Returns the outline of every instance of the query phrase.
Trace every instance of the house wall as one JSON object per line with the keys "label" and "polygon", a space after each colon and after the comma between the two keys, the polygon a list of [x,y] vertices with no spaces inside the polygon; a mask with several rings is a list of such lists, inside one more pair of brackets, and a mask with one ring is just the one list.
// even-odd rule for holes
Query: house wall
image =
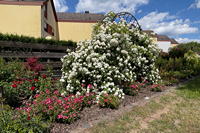
{"label": "house wall", "polygon": [[1,17],[0,24],[0,32],[2,33],[15,34],[28,36],[37,37],[41,37],[41,6],[31,5],[11,5],[1,4],[0,7],[0,19]]}
{"label": "house wall", "polygon": [[151,38],[153,42],[153,43],[157,43],[157,38],[155,37],[151,37]]}
{"label": "house wall", "polygon": [[168,52],[169,49],[171,45],[171,42],[169,41],[157,41],[156,43],[160,49],[164,52]]}
{"label": "house wall", "polygon": [[93,23],[79,22],[58,22],[59,36],[60,40],[70,40],[78,42],[78,41],[82,41],[86,40],[91,39],[93,28],[93,26],[97,23]]}
{"label": "house wall", "polygon": [[170,48],[171,47],[174,47],[178,45],[179,44],[171,44]]}
{"label": "house wall", "polygon": [[[51,2],[51,0],[49,0],[47,3],[47,13],[48,11],[47,16],[47,18],[45,18],[45,5],[42,6],[42,10],[41,14],[42,18],[41,16],[42,20],[41,19],[42,23],[41,30],[42,34],[42,38],[43,37],[45,38],[50,36],[53,40],[54,39],[58,40],[59,38],[58,28],[58,24],[55,17],[53,10],[53,6]],[[54,35],[53,36],[48,33],[44,30],[46,23],[50,25],[51,26],[52,26],[54,33]]]}

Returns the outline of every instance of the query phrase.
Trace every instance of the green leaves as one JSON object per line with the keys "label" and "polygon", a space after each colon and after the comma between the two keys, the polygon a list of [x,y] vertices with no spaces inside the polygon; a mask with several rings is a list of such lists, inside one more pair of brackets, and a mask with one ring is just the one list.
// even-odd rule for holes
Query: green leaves
{"label": "green leaves", "polygon": [[0,132],[5,133],[38,133],[49,133],[50,131],[50,125],[47,123],[43,122],[41,118],[36,116],[30,120],[27,120],[27,117],[24,116],[20,114],[16,113],[16,111],[8,110],[2,110],[4,111],[0,111]]}
{"label": "green leaves", "polygon": [[33,45],[32,43],[48,44],[53,45],[71,46],[77,47],[76,46],[76,42],[70,41],[72,40],[67,41],[61,40],[62,41],[53,40],[49,40],[42,38],[37,38],[25,36],[22,36],[10,34],[4,34],[0,33],[0,41],[10,41],[19,42],[30,43],[28,44]]}

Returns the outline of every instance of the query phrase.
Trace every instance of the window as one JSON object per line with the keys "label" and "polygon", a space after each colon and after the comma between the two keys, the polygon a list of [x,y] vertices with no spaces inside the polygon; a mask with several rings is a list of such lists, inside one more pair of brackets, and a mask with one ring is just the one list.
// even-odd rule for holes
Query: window
{"label": "window", "polygon": [[52,26],[50,26],[50,25],[46,23],[44,29],[46,32],[53,36],[54,36],[54,32]]}
{"label": "window", "polygon": [[48,13],[47,15],[48,12],[47,7],[48,9],[47,4],[45,4],[45,5],[44,9],[45,7],[44,11],[44,15],[47,20]]}

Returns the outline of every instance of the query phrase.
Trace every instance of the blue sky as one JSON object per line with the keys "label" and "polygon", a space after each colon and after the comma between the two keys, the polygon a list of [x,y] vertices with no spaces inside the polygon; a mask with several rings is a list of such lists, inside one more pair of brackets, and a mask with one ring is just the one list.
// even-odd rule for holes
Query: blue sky
{"label": "blue sky", "polygon": [[153,30],[157,33],[167,35],[176,39],[177,41],[182,42],[196,41],[200,42],[200,0],[54,0],[55,5],[58,12],[79,12],[90,11],[90,13],[101,13],[105,14],[110,11],[119,12],[123,11],[127,11],[133,14],[138,20],[143,29],[148,30],[146,29]]}

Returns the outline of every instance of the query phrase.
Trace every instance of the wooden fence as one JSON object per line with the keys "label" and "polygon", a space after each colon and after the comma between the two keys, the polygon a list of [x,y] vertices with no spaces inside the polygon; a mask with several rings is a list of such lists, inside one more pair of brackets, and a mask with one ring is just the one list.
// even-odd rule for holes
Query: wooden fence
{"label": "wooden fence", "polygon": [[36,57],[40,59],[41,63],[45,66],[51,66],[56,73],[57,75],[55,76],[60,76],[60,71],[62,64],[60,60],[65,54],[66,56],[66,50],[68,49],[75,50],[75,47],[69,46],[62,46],[43,44],[38,44],[24,43],[18,42],[4,41],[0,41],[0,57],[1,57],[7,60],[12,59],[24,59],[32,57]]}

